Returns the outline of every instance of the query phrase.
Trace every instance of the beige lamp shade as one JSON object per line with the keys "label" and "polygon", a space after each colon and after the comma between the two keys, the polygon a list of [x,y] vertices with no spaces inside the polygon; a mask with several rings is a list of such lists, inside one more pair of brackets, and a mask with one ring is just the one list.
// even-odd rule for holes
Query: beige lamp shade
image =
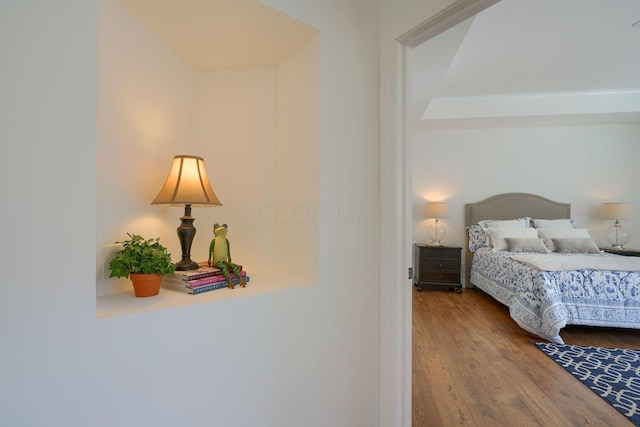
{"label": "beige lamp shade", "polygon": [[618,220],[634,220],[634,211],[633,207],[631,203],[603,203],[601,210],[601,219]]}
{"label": "beige lamp shade", "polygon": [[203,158],[195,156],[185,155],[177,155],[173,158],[173,162],[168,176],[162,188],[151,204],[178,205],[205,205],[223,206],[215,194],[208,179],[204,164]]}
{"label": "beige lamp shade", "polygon": [[444,202],[427,202],[425,210],[425,214],[427,218],[444,218],[448,217],[448,203]]}

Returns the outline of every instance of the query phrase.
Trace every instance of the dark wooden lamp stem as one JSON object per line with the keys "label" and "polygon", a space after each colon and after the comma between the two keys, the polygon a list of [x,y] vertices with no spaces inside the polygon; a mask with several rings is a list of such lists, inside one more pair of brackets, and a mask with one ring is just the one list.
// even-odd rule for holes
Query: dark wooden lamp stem
{"label": "dark wooden lamp stem", "polygon": [[192,261],[190,257],[190,252],[193,240],[196,233],[196,228],[192,225],[195,220],[191,215],[191,204],[186,204],[184,216],[180,218],[182,224],[177,228],[177,232],[181,246],[182,252],[182,258],[176,265],[176,269],[182,271],[193,270],[198,268],[197,262]]}

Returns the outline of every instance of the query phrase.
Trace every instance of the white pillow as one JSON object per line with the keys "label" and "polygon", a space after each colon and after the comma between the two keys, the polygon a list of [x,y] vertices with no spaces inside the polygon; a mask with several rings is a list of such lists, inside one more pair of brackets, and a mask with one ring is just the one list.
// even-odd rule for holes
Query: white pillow
{"label": "white pillow", "polygon": [[477,222],[485,230],[491,227],[494,228],[528,228],[530,219],[529,217],[525,217],[512,220],[484,220]]}
{"label": "white pillow", "polygon": [[536,230],[532,228],[499,228],[489,227],[485,232],[490,236],[493,248],[497,250],[508,250],[508,244],[505,238],[538,238],[538,234]]}
{"label": "white pillow", "polygon": [[585,238],[592,238],[587,229],[563,228],[541,228],[537,229],[538,235],[543,239],[545,244],[551,252],[556,251],[553,243],[553,239],[562,239]]}
{"label": "white pillow", "polygon": [[551,220],[541,219],[533,219],[533,227],[538,229],[541,228],[569,228],[574,229],[574,221],[571,219],[555,219]]}

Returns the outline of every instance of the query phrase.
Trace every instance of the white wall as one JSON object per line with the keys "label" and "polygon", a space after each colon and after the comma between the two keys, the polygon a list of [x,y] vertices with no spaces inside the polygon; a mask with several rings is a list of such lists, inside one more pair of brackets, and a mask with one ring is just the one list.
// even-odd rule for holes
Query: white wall
{"label": "white wall", "polygon": [[273,243],[277,240],[277,227],[268,227],[258,222],[261,206],[276,204],[277,193],[277,71],[275,67],[250,68],[204,72],[198,76],[198,152],[204,156],[212,186],[224,206],[212,208],[199,208],[194,214],[198,231],[192,252],[199,254],[199,258],[206,260],[210,241],[213,237],[212,229],[214,223],[228,223],[232,260],[245,266],[250,273],[274,268],[278,256]]}
{"label": "white wall", "polygon": [[124,353],[119,353],[105,341],[105,331],[98,331],[95,319],[95,266],[96,170],[97,1],[62,0],[33,2],[5,1],[0,3],[0,49],[3,53],[0,75],[0,150],[3,163],[0,173],[3,182],[8,184],[2,209],[3,231],[1,265],[0,332],[2,351],[0,370],[0,425],[29,426],[90,424],[111,406],[109,395],[116,398],[126,367],[121,358],[130,349],[123,344]]}
{"label": "white wall", "polygon": [[318,274],[318,225],[320,217],[319,192],[319,119],[320,115],[319,60],[320,39],[316,37],[302,48],[292,54],[278,65],[277,134],[277,172],[277,205],[262,205],[259,217],[259,223],[263,227],[278,227],[277,253],[281,271],[286,269],[290,274],[316,282]]}
{"label": "white wall", "polygon": [[[640,156],[640,145],[637,140],[640,124],[613,124],[609,125],[494,128],[482,129],[415,131],[413,148],[414,242],[428,242],[427,231],[433,220],[424,218],[424,203],[428,200],[449,202],[449,217],[442,220],[447,229],[446,243],[464,245],[464,204],[479,201],[490,196],[507,192],[525,192],[538,194],[556,201],[571,203],[573,216],[577,226],[589,229],[598,244],[607,246],[605,230],[613,221],[599,219],[600,203],[614,201],[631,202],[640,210],[640,196],[636,184],[640,178],[637,160]],[[628,247],[640,247],[640,223],[636,220],[622,223],[633,235]]]}
{"label": "white wall", "polygon": [[[158,236],[177,262],[180,258],[181,251],[176,231],[185,208],[169,208],[150,205],[167,177],[173,156],[177,154],[204,155],[195,144],[197,132],[196,74],[157,38],[140,26],[134,18],[114,0],[100,1],[98,52],[99,67],[98,92],[98,121],[96,166],[97,216],[96,239],[96,260],[102,260],[102,247],[126,239],[126,233],[137,233],[149,238]],[[127,280],[103,280],[103,263],[96,262],[97,294],[102,295],[129,284]],[[215,186],[218,176],[204,156],[210,178]],[[197,228],[201,226],[201,209],[193,208]],[[203,254],[194,244],[193,252],[195,260],[203,260]],[[208,237],[207,229],[201,228],[196,244]]]}
{"label": "white wall", "polygon": [[[0,114],[4,181],[16,184],[9,191],[13,204],[4,208],[5,231],[3,296],[0,300],[0,330],[3,344],[0,398],[0,425],[84,425],[367,426],[376,425],[378,364],[377,271],[369,267],[377,255],[377,223],[366,216],[338,214],[346,212],[371,212],[378,203],[377,114],[377,47],[375,13],[360,14],[369,6],[365,1],[345,5],[343,1],[270,2],[309,17],[321,32],[320,59],[319,199],[321,204],[319,262],[319,286],[111,319],[95,319],[96,249],[112,230],[95,229],[98,222],[119,224],[123,231],[139,225],[163,236],[173,234],[180,211],[148,205],[169,168],[156,166],[175,154],[172,145],[159,139],[201,141],[198,147],[182,141],[188,149],[202,149],[204,142],[194,134],[190,73],[141,32],[134,37],[150,55],[146,60],[127,59],[129,65],[145,67],[148,60],[162,60],[168,75],[122,69],[127,98],[119,109],[115,100],[99,103],[98,72],[98,6],[110,8],[108,1],[62,0],[55,2],[3,2],[0,6],[0,47],[2,52]],[[96,139],[154,157],[136,159],[137,172],[122,171],[133,162],[96,149]],[[113,128],[106,130],[95,119],[110,110]],[[154,114],[139,118],[138,104]],[[129,76],[146,76],[150,81],[126,81]],[[135,45],[129,50],[111,54],[141,54]],[[140,217],[130,221],[117,221],[133,212]],[[126,187],[126,201],[118,200],[117,193]],[[133,36],[134,28],[122,28],[123,35]]]}

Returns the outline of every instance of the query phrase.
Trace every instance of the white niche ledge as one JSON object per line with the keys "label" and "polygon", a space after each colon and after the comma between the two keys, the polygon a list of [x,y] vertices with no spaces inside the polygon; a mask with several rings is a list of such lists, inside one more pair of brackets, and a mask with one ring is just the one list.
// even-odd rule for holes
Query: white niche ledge
{"label": "white niche ledge", "polygon": [[139,298],[134,296],[132,284],[123,281],[123,285],[115,292],[97,297],[97,307],[96,318],[104,319],[131,315],[199,304],[212,303],[232,299],[249,297],[263,294],[307,287],[314,285],[311,281],[281,273],[258,272],[250,275],[251,279],[245,288],[237,286],[233,289],[223,288],[194,295],[162,287],[159,294],[155,296]]}

